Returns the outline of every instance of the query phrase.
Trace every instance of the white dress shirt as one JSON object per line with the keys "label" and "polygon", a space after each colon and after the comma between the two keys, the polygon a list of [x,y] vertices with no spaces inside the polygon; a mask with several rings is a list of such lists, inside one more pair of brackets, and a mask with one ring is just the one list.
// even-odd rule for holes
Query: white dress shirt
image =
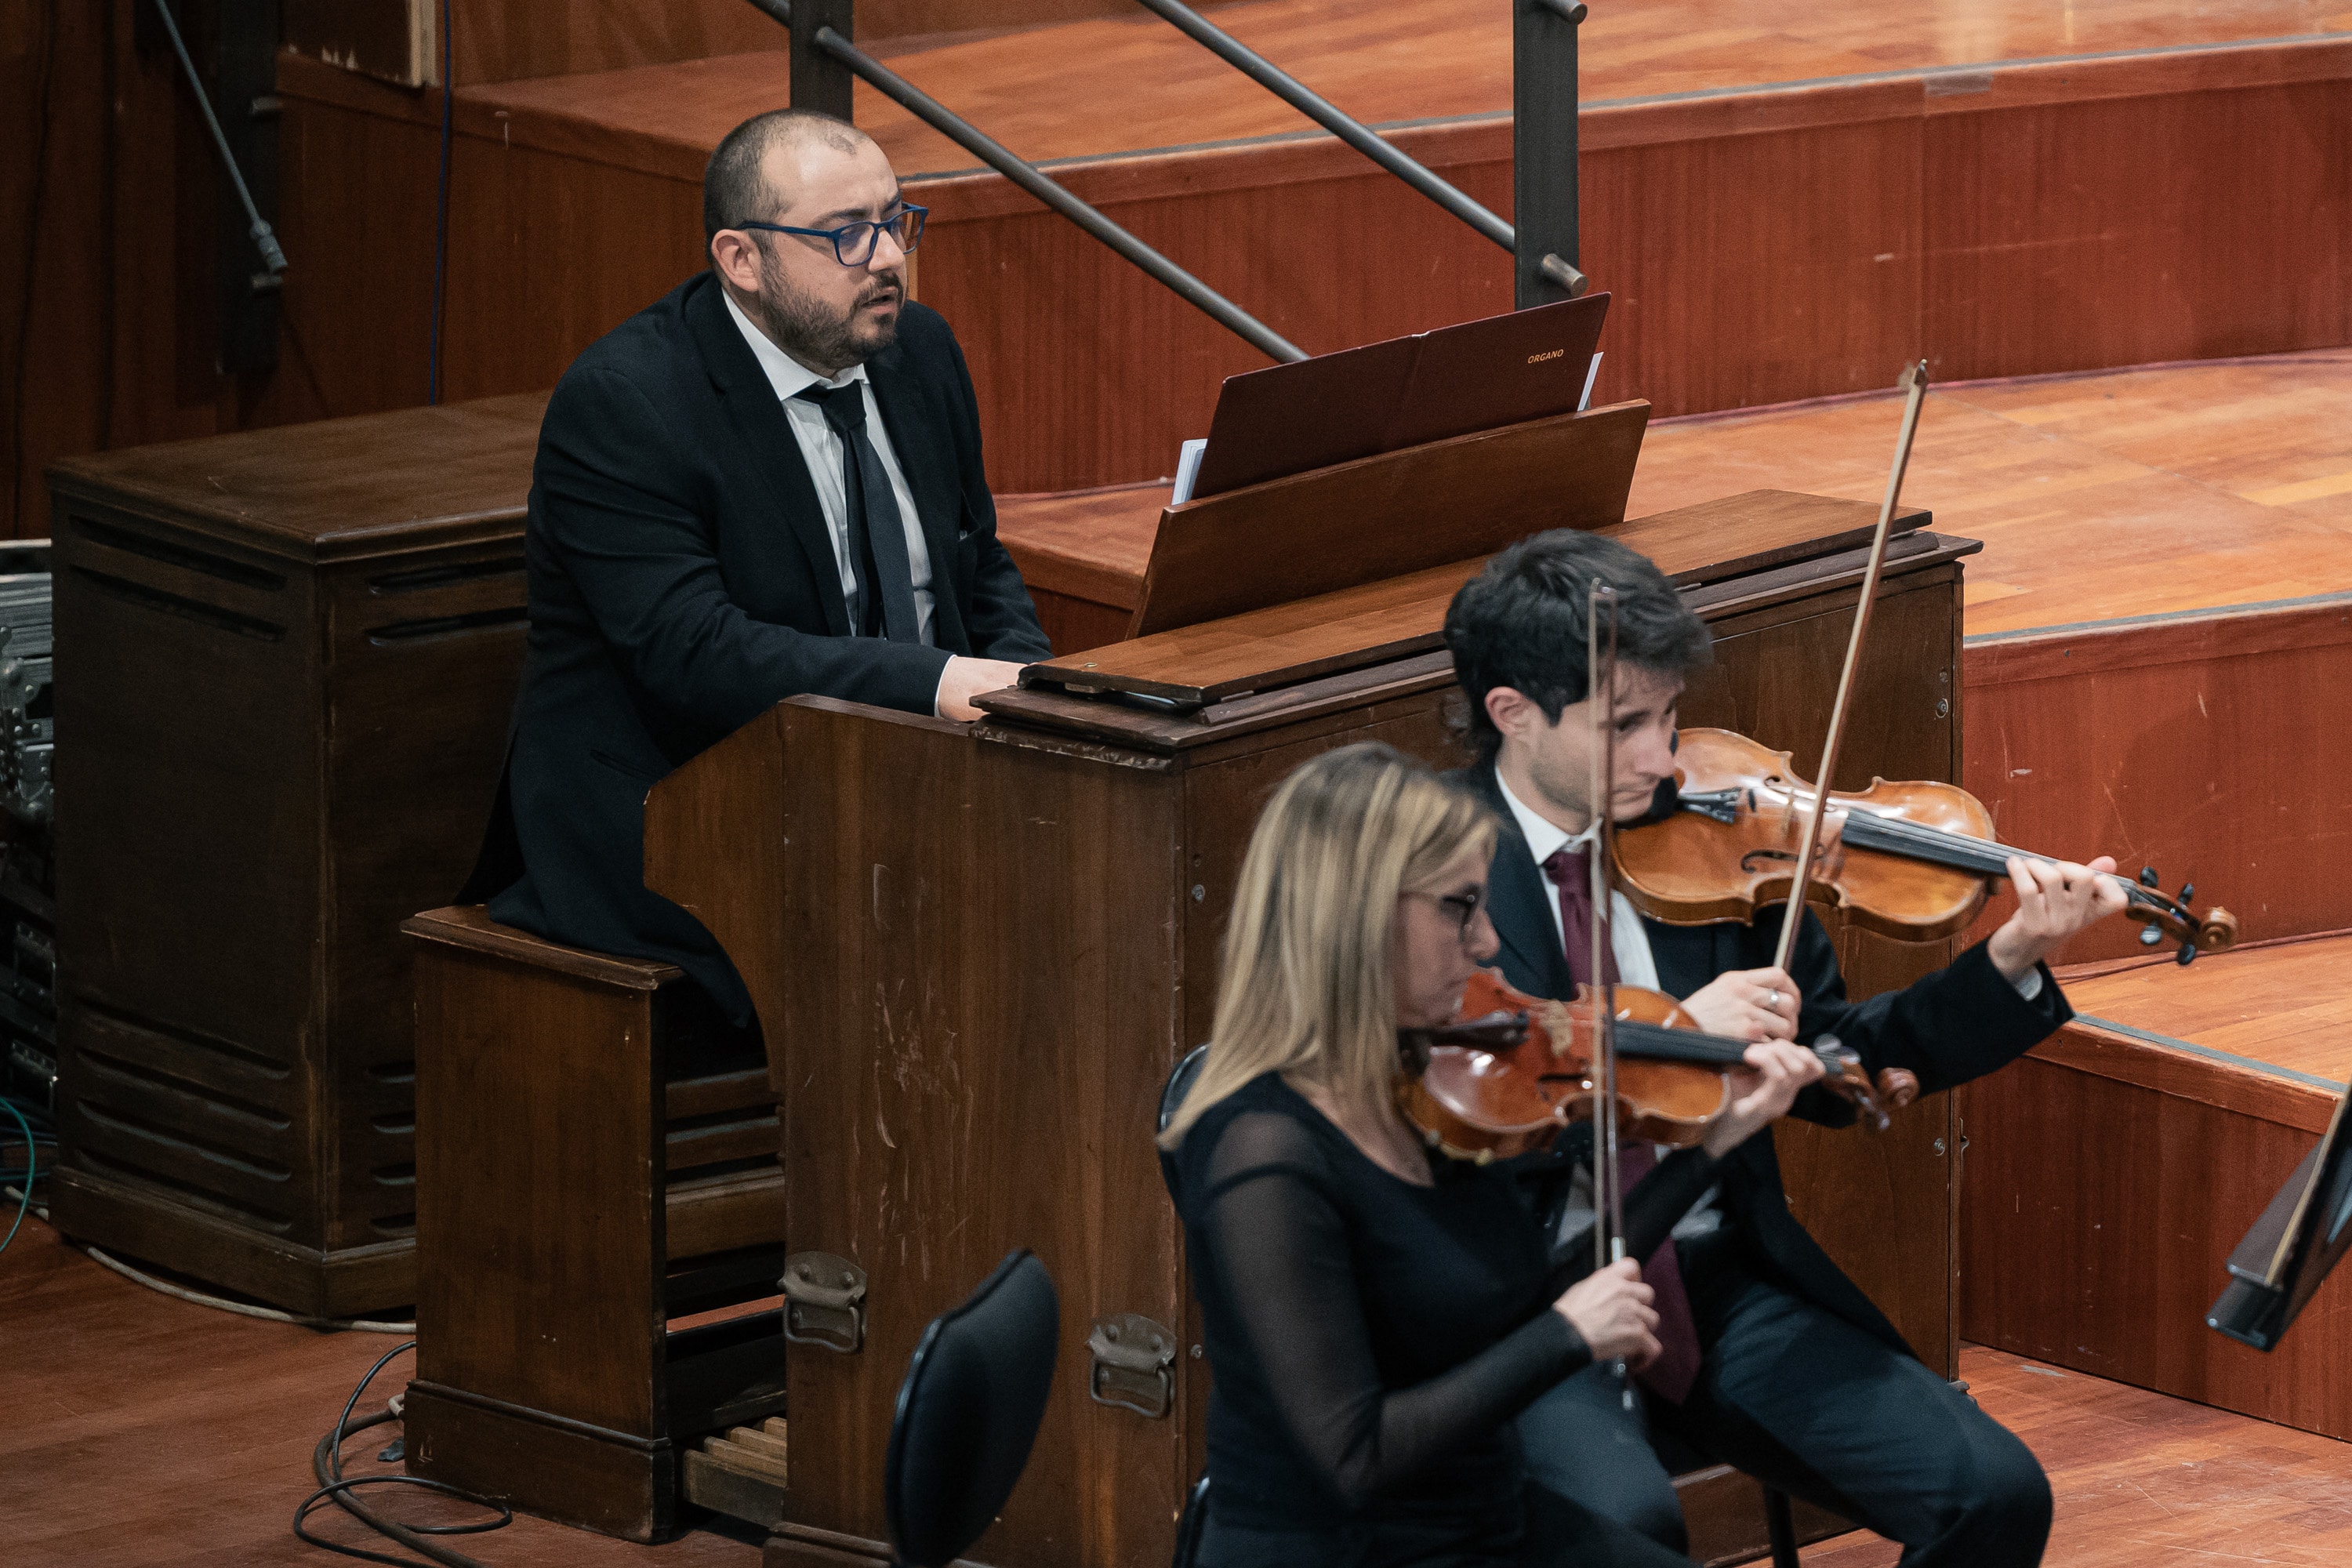
{"label": "white dress shirt", "polygon": [[[1549,896],[1547,905],[1557,940],[1564,945],[1565,936],[1559,902],[1559,888],[1542,868],[1543,863],[1560,848],[1588,848],[1597,835],[1597,824],[1572,837],[1521,801],[1496,772],[1496,784],[1528,846]],[[1622,983],[1654,990],[1660,988],[1655,962],[1638,912],[1623,893],[1612,889],[1610,928],[1611,944]]]}
{"label": "white dress shirt", "polygon": [[889,481],[904,529],[920,642],[935,646],[931,561],[916,504],[894,451],[864,364],[853,366],[829,380],[790,357],[759,330],[733,299],[722,292],[726,307],[778,395],[809,470],[832,539],[844,599],[853,602],[856,584],[849,550],[845,477],[845,444],[827,425],[822,408],[796,394],[812,386],[832,389],[857,384],[866,405],[866,428]]}
{"label": "white dress shirt", "polygon": [[[1557,849],[1590,847],[1597,834],[1597,824],[1572,837],[1517,798],[1497,771],[1495,782],[1526,840],[1549,895],[1547,905],[1557,941],[1564,945],[1565,934],[1559,904],[1559,889],[1541,866]],[[1621,984],[1659,990],[1656,964],[1640,916],[1624,894],[1612,888],[1610,937]],[[1571,1182],[1555,1240],[1561,1245],[1591,1229],[1594,1207],[1589,1168],[1580,1168]],[[1709,1185],[1673,1229],[1675,1238],[1688,1238],[1715,1232],[1722,1224],[1719,1184]],[[1655,1153],[1661,1161],[1673,1150],[1659,1144]]]}

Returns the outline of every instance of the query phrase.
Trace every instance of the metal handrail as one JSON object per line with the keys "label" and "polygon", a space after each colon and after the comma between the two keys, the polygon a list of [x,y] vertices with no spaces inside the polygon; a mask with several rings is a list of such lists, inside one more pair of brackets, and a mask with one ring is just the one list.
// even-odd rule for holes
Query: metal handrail
{"label": "metal handrail", "polygon": [[[1180,0],[1137,0],[1285,102],[1506,250],[1516,252],[1518,240],[1513,226]],[[1586,292],[1590,279],[1562,258],[1548,252],[1537,265],[1545,277],[1573,297]],[[1588,12],[1583,0],[1536,0],[1566,21],[1580,25]]]}
{"label": "metal handrail", "polygon": [[1508,223],[1198,13],[1181,0],[1138,0],[1304,115],[1506,250],[1516,249],[1515,230]]}
{"label": "metal handrail", "polygon": [[[1064,216],[1261,352],[1279,362],[1295,363],[1309,356],[1067,189],[861,50],[829,26],[816,31],[814,40],[826,54],[1032,195]],[[749,0],[772,18],[791,26],[790,0]]]}

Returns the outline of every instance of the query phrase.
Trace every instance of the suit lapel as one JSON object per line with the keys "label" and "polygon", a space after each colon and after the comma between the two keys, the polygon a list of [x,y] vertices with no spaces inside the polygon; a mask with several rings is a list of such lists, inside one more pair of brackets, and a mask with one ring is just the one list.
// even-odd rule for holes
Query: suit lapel
{"label": "suit lapel", "polygon": [[[771,383],[726,309],[721,285],[706,274],[703,287],[688,300],[686,316],[736,435],[738,448],[748,455],[761,486],[798,545],[832,636],[850,635],[848,609],[840,586],[838,558],[800,447]],[[761,539],[781,541],[778,530],[757,531]]]}
{"label": "suit lapel", "polygon": [[1573,984],[1550,906],[1550,895],[1528,844],[1497,786],[1492,766],[1482,763],[1466,770],[1464,781],[1489,805],[1499,824],[1496,851],[1490,867],[1487,899],[1490,917],[1501,941],[1503,967],[1517,984],[1530,979],[1536,984],[1520,987],[1548,997],[1563,998],[1572,994]]}
{"label": "suit lapel", "polygon": [[904,345],[896,343],[866,363],[892,447],[914,500],[931,563],[935,642],[941,647],[960,652],[970,647],[969,635],[961,619],[956,547],[961,515],[961,485],[952,462],[953,438],[907,365]]}

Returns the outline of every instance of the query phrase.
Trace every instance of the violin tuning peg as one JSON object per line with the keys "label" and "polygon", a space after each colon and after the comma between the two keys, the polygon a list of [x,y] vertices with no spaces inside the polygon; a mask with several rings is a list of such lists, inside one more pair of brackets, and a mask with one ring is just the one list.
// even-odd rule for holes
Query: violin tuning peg
{"label": "violin tuning peg", "polygon": [[2183,942],[2176,956],[2176,963],[2181,966],[2187,966],[2196,958],[2198,950],[2195,942]]}
{"label": "violin tuning peg", "polygon": [[2191,904],[2195,890],[2194,883],[2184,883],[2177,900],[2184,908]]}
{"label": "violin tuning peg", "polygon": [[2163,933],[2154,925],[2143,926],[2138,940],[2141,945],[2147,947],[2158,945],[2163,939]]}
{"label": "violin tuning peg", "polygon": [[2142,886],[2152,889],[2160,887],[2160,879],[2153,867],[2144,865],[2138,875],[2137,880]]}

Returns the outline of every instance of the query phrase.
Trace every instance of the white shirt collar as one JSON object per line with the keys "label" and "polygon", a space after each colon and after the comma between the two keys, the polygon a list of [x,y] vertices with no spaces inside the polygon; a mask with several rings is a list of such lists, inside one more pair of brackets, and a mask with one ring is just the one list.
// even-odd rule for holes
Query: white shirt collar
{"label": "white shirt collar", "polygon": [[1498,767],[1496,771],[1496,785],[1528,844],[1538,868],[1554,853],[1562,847],[1580,848],[1591,842],[1597,830],[1597,825],[1590,826],[1581,833],[1570,835],[1539,814],[1517,797],[1504,780]]}
{"label": "white shirt collar", "polygon": [[854,365],[830,380],[789,356],[761,331],[722,286],[722,297],[728,311],[751,350],[780,399],[788,405],[798,393],[810,386],[836,388],[868,379],[864,363]]}

